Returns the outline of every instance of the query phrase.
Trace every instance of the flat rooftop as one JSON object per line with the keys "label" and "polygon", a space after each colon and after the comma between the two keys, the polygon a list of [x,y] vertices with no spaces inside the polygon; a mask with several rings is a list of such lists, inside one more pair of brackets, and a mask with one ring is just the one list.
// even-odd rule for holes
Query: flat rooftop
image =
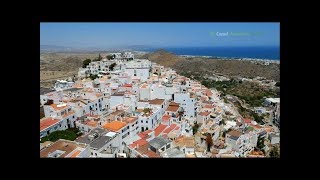
{"label": "flat rooftop", "polygon": [[[107,133],[110,132],[105,130],[105,129],[100,128],[96,128],[94,129],[93,129],[87,134],[83,136],[82,136],[75,140],[77,142],[88,144],[93,148],[95,149],[99,149],[103,147],[106,144],[112,139],[113,139],[113,134]],[[97,134],[97,136],[96,137],[93,135]],[[93,136],[93,138],[88,137],[90,136]]]}
{"label": "flat rooftop", "polygon": [[62,153],[59,157],[60,158],[62,158],[68,155],[77,148],[84,148],[87,146],[84,144],[80,144],[73,141],[71,141],[60,139],[46,148],[40,151],[40,157],[49,157],[50,154],[58,150],[59,151]]}

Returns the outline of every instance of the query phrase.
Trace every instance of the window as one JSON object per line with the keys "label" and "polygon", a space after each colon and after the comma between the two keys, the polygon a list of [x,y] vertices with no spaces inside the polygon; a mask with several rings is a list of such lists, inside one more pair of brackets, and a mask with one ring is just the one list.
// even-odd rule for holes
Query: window
{"label": "window", "polygon": [[141,120],[141,123],[143,123],[143,120]]}
{"label": "window", "polygon": [[166,147],[166,149],[170,148],[170,144],[169,143]]}
{"label": "window", "polygon": [[75,118],[75,116],[74,116],[71,118]]}
{"label": "window", "polygon": [[146,122],[147,123],[148,123],[147,119]]}

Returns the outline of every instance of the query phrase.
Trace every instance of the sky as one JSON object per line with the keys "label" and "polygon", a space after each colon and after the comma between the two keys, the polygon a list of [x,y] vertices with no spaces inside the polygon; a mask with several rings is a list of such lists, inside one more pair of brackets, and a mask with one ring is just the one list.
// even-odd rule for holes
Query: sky
{"label": "sky", "polygon": [[217,47],[240,46],[244,47],[249,46],[280,46],[280,23],[40,23],[40,45],[51,45],[68,47],[81,48],[91,47],[100,48],[107,48],[127,46],[140,45],[158,47],[206,47],[215,46]]}

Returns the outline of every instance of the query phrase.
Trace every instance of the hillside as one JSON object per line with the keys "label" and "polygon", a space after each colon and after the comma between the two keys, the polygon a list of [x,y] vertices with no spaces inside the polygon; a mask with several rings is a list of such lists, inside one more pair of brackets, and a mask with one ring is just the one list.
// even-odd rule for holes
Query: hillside
{"label": "hillside", "polygon": [[191,73],[196,73],[202,75],[212,75],[212,73],[219,74],[230,77],[235,76],[239,76],[248,78],[252,78],[257,76],[264,77],[271,80],[280,81],[280,64],[271,64],[267,66],[258,64],[254,64],[248,61],[225,60],[217,59],[211,59],[199,57],[195,57],[189,58],[185,57],[181,57],[169,52],[162,50],[157,51],[143,55],[142,58],[147,58],[153,62],[155,62],[167,67],[171,67],[175,69],[179,73],[184,72]]}
{"label": "hillside", "polygon": [[145,59],[143,58],[151,60],[153,62],[157,63],[166,67],[173,67],[176,63],[180,62],[184,62],[185,58],[178,56],[177,56],[174,54],[166,51],[162,49],[161,49],[154,52],[146,54],[140,57],[140,58]]}

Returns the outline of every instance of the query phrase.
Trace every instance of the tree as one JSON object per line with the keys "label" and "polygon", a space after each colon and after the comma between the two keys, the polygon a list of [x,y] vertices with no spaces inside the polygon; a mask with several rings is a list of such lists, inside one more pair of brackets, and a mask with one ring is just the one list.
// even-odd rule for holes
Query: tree
{"label": "tree", "polygon": [[83,61],[83,63],[82,67],[84,68],[88,67],[86,66],[89,65],[91,61],[91,59],[87,59]]}
{"label": "tree", "polygon": [[143,113],[144,111],[144,114],[152,112],[153,111],[149,108],[144,108]]}
{"label": "tree", "polygon": [[206,137],[207,151],[210,152],[210,148],[211,148],[213,144],[212,137],[210,133],[208,133]]}
{"label": "tree", "polygon": [[271,156],[269,157],[275,158],[279,158],[280,156],[279,150],[278,147],[274,146],[271,150],[269,155]]}
{"label": "tree", "polygon": [[192,128],[193,128],[193,135],[197,133],[199,126],[196,122]]}
{"label": "tree", "polygon": [[77,133],[71,130],[65,130],[63,131],[57,131],[53,132],[47,136],[46,136],[42,138],[41,137],[41,142],[50,141],[54,142],[60,139],[64,139],[73,141],[74,140],[77,138]]}
{"label": "tree", "polygon": [[264,149],[265,145],[264,144],[265,138],[261,137],[263,136],[258,136],[257,147],[258,149],[264,152]]}
{"label": "tree", "polygon": [[101,61],[102,59],[102,57],[100,53],[99,52],[98,60]]}
{"label": "tree", "polygon": [[54,103],[52,99],[48,99],[46,103],[43,105],[50,105]]}
{"label": "tree", "polygon": [[116,63],[112,63],[109,67],[109,70],[112,71],[113,71],[115,66],[116,66]]}
{"label": "tree", "polygon": [[115,58],[115,54],[111,55],[108,55],[106,56],[108,60],[116,59]]}
{"label": "tree", "polygon": [[92,75],[91,73],[90,78],[92,80],[93,80],[99,77],[97,76],[99,75]]}
{"label": "tree", "polygon": [[225,119],[222,119],[219,123],[219,125],[226,125]]}

